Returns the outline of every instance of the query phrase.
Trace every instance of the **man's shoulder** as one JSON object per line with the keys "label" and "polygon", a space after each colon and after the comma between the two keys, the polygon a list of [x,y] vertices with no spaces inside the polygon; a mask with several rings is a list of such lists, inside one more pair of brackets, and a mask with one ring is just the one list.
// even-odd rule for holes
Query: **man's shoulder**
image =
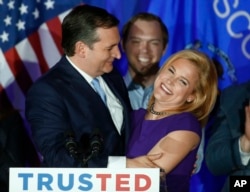
{"label": "man's shoulder", "polygon": [[[63,80],[68,80],[69,82],[72,81],[72,77],[75,77],[77,73],[74,69],[68,62],[65,56],[63,56],[59,61],[43,74],[36,80],[35,79],[34,85],[39,84],[47,83],[51,84],[59,82]],[[79,76],[80,78],[80,75]]]}
{"label": "man's shoulder", "polygon": [[246,102],[246,100],[250,99],[250,81],[247,82],[235,85],[229,86],[231,87],[226,88],[221,92],[220,105],[231,107],[239,106],[238,107],[242,106],[243,105],[241,104]]}
{"label": "man's shoulder", "polygon": [[240,95],[245,92],[249,92],[250,94],[250,81],[248,81],[243,83],[232,85],[226,88],[222,91],[222,95],[225,97],[229,97],[236,96]]}

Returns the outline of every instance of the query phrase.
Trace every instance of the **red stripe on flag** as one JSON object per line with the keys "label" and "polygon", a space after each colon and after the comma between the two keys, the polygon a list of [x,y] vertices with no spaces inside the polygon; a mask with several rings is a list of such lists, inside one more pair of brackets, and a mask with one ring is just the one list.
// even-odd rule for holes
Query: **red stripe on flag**
{"label": "red stripe on flag", "polygon": [[49,68],[47,63],[44,57],[43,52],[41,45],[41,42],[39,36],[37,32],[36,32],[32,34],[28,37],[30,44],[31,44],[38,59],[39,63],[38,63],[42,74],[46,72]]}
{"label": "red stripe on flag", "polygon": [[13,75],[21,90],[26,94],[33,82],[28,73],[25,67],[16,50],[17,49],[11,48],[13,49],[10,49],[4,53],[6,60],[11,70]]}
{"label": "red stripe on flag", "polygon": [[56,18],[49,20],[51,21],[46,22],[51,35],[52,35],[52,39],[53,38],[56,45],[58,49],[62,56],[63,52],[63,50],[61,46],[61,39],[62,33],[61,26],[61,22],[58,17],[54,17]]}

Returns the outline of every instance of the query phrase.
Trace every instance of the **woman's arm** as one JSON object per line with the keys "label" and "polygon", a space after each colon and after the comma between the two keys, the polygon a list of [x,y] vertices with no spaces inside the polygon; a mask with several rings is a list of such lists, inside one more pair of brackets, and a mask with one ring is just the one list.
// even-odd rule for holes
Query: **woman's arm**
{"label": "woman's arm", "polygon": [[129,168],[159,168],[159,166],[154,163],[154,161],[160,158],[161,158],[162,154],[160,153],[158,154],[153,154],[142,156],[141,156],[134,158],[130,159],[132,158],[126,158],[126,167]]}
{"label": "woman's arm", "polygon": [[178,165],[188,154],[192,150],[197,147],[200,141],[200,137],[195,132],[182,130],[180,131],[174,131],[170,133],[164,137],[159,141],[157,143],[150,151],[147,155],[162,153],[162,157],[158,159],[153,161],[153,162],[161,168],[165,170],[166,173],[168,173]]}

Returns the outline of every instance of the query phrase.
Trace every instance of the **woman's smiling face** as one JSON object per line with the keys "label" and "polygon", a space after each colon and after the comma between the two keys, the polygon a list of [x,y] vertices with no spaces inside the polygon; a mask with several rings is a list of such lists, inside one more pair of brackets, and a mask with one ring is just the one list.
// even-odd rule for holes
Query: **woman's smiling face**
{"label": "woman's smiling face", "polygon": [[154,86],[154,95],[156,100],[162,104],[166,104],[170,108],[171,108],[183,105],[186,102],[192,102],[195,98],[194,90],[197,85],[199,77],[197,68],[195,66],[191,61],[184,59],[178,59],[167,65],[159,72],[158,76],[155,81]]}

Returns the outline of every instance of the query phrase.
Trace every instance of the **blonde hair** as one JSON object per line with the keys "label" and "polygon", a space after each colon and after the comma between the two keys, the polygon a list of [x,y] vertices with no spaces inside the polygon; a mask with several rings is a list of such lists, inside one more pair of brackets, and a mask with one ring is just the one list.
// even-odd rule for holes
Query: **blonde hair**
{"label": "blonde hair", "polygon": [[[199,80],[196,86],[194,91],[195,99],[191,102],[187,102],[182,106],[170,112],[178,113],[183,112],[191,112],[198,119],[202,126],[206,125],[207,119],[209,114],[212,110],[216,101],[218,92],[218,85],[217,74],[215,66],[211,59],[205,54],[197,50],[193,50],[187,49],[189,50],[183,50],[176,53],[172,55],[169,59],[165,61],[159,72],[170,65],[175,61],[179,59],[185,59],[189,61],[197,68]],[[152,95],[149,101],[149,107],[153,104],[155,100],[154,95]]]}

